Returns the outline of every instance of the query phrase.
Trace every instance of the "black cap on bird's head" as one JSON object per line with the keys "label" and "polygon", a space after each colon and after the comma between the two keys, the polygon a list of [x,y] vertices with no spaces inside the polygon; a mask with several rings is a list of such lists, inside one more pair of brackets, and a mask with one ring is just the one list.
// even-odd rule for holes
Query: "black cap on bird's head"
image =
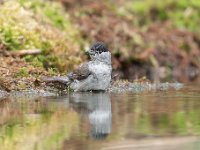
{"label": "black cap on bird's head", "polygon": [[102,42],[97,42],[93,44],[87,52],[91,55],[100,54],[103,52],[108,52],[109,51],[107,45]]}

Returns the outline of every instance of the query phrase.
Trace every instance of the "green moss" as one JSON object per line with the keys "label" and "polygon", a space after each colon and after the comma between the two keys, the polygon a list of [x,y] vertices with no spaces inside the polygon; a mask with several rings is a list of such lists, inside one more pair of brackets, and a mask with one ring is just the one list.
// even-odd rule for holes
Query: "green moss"
{"label": "green moss", "polygon": [[52,2],[40,0],[11,0],[6,2],[2,5],[0,5],[0,43],[9,51],[13,50],[17,51],[18,50],[39,49],[43,52],[37,56],[25,56],[25,60],[29,62],[35,67],[43,67],[48,70],[48,68],[56,68],[60,71],[65,71],[72,68],[81,61],[81,58],[76,56],[80,54],[78,51],[80,48],[76,46],[82,41],[80,37],[79,32],[72,24],[68,14],[65,12],[60,3],[56,2]]}
{"label": "green moss", "polygon": [[26,84],[22,82],[23,83],[19,83],[18,85],[18,89],[23,90],[21,89],[26,89],[27,88]]}
{"label": "green moss", "polygon": [[16,77],[27,77],[29,74],[29,70],[28,72],[27,68],[24,67],[20,69],[19,72],[16,73]]}
{"label": "green moss", "polygon": [[58,70],[55,68],[49,68],[48,71],[49,75],[54,76],[58,74]]}

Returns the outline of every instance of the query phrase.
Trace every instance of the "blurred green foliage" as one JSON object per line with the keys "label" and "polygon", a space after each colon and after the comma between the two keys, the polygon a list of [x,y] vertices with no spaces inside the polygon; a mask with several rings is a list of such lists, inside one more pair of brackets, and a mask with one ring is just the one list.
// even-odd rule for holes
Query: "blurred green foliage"
{"label": "blurred green foliage", "polygon": [[200,31],[199,27],[200,23],[199,16],[200,18],[200,1],[196,0],[182,0],[178,1],[174,0],[167,0],[163,1],[157,0],[137,0],[130,3],[126,6],[125,7],[128,11],[126,12],[132,13],[136,15],[138,20],[134,20],[134,21],[138,21],[138,25],[147,25],[155,22],[156,21],[160,21],[171,20],[175,27],[186,29],[192,31]]}

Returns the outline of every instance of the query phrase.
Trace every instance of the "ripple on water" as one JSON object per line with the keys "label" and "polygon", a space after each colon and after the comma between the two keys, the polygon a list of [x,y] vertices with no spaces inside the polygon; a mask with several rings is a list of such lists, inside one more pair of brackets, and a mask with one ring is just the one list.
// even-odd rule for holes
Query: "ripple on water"
{"label": "ripple on water", "polygon": [[109,89],[110,92],[132,92],[137,93],[147,91],[164,90],[174,89],[177,90],[183,87],[183,84],[181,83],[166,83],[168,82],[164,83],[147,83],[149,82],[143,83],[133,83],[127,82],[129,83],[125,82],[127,83],[120,82],[122,83],[119,83],[112,85]]}

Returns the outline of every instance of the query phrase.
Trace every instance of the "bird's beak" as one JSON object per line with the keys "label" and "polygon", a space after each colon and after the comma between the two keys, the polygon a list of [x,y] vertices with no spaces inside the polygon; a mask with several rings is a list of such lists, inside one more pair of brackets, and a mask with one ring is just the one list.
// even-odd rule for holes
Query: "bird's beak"
{"label": "bird's beak", "polygon": [[96,53],[94,51],[90,49],[86,49],[85,52],[90,55],[94,55]]}

